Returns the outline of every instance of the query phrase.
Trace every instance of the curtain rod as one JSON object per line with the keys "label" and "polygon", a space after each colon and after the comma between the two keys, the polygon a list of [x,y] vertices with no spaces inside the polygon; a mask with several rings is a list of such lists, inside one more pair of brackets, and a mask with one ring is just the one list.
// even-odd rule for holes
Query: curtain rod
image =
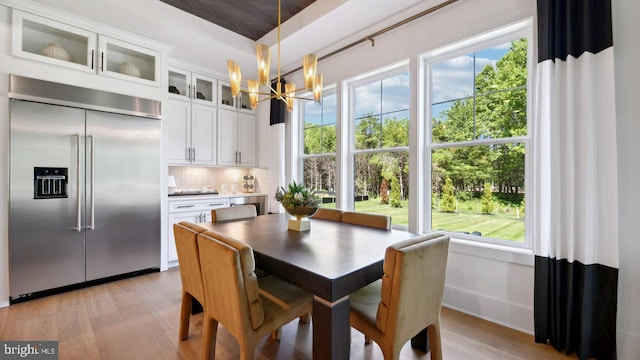
{"label": "curtain rod", "polygon": [[[383,34],[415,20],[445,7],[459,0],[448,0],[401,21],[369,35],[330,53],[318,58],[318,62],[342,52],[362,43],[367,41],[371,41],[371,47],[375,46],[375,37]],[[282,75],[281,74],[281,79],[303,69],[303,67],[301,66]],[[272,82],[276,80],[272,78]]]}

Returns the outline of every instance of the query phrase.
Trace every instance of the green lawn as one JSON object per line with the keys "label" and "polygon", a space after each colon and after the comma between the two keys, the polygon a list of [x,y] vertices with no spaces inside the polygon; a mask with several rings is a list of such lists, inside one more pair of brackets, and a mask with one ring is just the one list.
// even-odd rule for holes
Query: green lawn
{"label": "green lawn", "polygon": [[[470,233],[476,231],[480,232],[482,236],[487,237],[510,240],[520,242],[524,242],[524,221],[517,219],[516,214],[512,211],[507,211],[503,208],[497,215],[484,215],[480,214],[475,210],[476,206],[476,202],[472,200],[468,202],[461,202],[459,205],[460,213],[445,213],[434,209],[432,214],[433,218],[432,229],[436,230],[440,229],[449,231],[464,232]],[[408,225],[408,201],[403,201],[403,208],[394,208],[389,205],[380,204],[378,199],[370,199],[370,200],[356,202],[355,207],[356,211],[363,212],[386,214],[392,216],[392,225]],[[335,208],[335,203],[330,203],[321,205],[328,208]]]}

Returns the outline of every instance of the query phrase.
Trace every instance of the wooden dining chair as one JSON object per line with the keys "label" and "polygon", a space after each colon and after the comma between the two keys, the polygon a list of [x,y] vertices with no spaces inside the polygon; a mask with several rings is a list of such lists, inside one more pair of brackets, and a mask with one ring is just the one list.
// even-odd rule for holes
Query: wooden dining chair
{"label": "wooden dining chair", "polygon": [[[211,217],[213,223],[220,221],[232,221],[244,219],[253,218],[257,216],[257,208],[253,205],[238,205],[230,207],[220,208],[211,210]],[[259,268],[255,268],[256,275],[260,278],[269,275],[269,272]]]}
{"label": "wooden dining chair", "polygon": [[380,346],[385,360],[397,360],[404,344],[427,327],[432,360],[442,360],[442,353],[440,329],[440,314],[444,289],[446,267],[450,240],[448,236],[437,234],[428,234],[399,242],[386,249],[383,266],[384,274],[382,278],[350,295],[350,320],[351,326],[363,333],[367,345],[373,340]]}
{"label": "wooden dining chair", "polygon": [[189,222],[181,222],[173,225],[174,235],[179,264],[180,274],[182,285],[182,298],[180,314],[179,336],[179,340],[185,340],[188,336],[190,318],[192,307],[192,299],[195,298],[198,302],[204,306],[205,300],[197,240],[197,235],[207,229]]}
{"label": "wooden dining chair", "polygon": [[[255,262],[252,248],[246,244],[229,236],[216,232],[208,231],[198,235],[198,243],[205,295],[205,303],[203,343],[203,359],[215,359],[215,347],[218,324],[222,324],[237,340],[240,348],[240,360],[253,360],[256,345],[260,339],[271,332],[277,331],[282,326],[299,317],[311,312],[313,296],[297,287],[273,276],[258,279],[254,273]],[[279,337],[279,331],[275,337]]]}
{"label": "wooden dining chair", "polygon": [[321,208],[319,208],[318,212],[312,216],[312,218],[317,219],[329,220],[339,222],[343,221],[342,220],[342,211],[337,209]]}
{"label": "wooden dining chair", "polygon": [[257,211],[255,205],[237,205],[232,207],[220,208],[211,210],[212,222],[236,220],[250,218],[257,216]]}
{"label": "wooden dining chair", "polygon": [[392,220],[390,216],[381,214],[365,213],[361,212],[357,212],[343,211],[341,220],[344,223],[348,223],[358,225],[365,226],[382,229],[389,230],[391,229],[391,224]]}

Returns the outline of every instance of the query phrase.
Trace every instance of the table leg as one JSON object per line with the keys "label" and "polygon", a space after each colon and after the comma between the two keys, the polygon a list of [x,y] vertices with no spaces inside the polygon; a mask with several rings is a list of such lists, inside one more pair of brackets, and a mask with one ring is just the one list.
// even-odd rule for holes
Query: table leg
{"label": "table leg", "polygon": [[313,360],[338,359],[349,359],[350,353],[350,333],[349,310],[350,312],[349,298],[345,297],[334,302],[330,302],[314,295],[313,308]]}
{"label": "table leg", "polygon": [[427,328],[425,328],[419,333],[411,339],[411,346],[426,353],[430,352],[429,351],[428,333]]}

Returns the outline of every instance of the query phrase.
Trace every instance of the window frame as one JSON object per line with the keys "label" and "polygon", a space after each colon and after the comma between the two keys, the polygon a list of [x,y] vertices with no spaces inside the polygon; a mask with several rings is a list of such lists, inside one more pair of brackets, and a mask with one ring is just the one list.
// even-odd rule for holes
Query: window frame
{"label": "window frame", "polygon": [[[531,193],[533,178],[532,158],[533,150],[532,132],[533,84],[535,78],[534,39],[532,19],[527,19],[522,21],[462,40],[419,55],[418,59],[420,79],[418,89],[420,100],[419,119],[423,124],[425,130],[423,159],[425,180],[424,187],[425,211],[422,219],[419,219],[421,229],[426,232],[435,231],[431,228],[432,212],[431,205],[432,150],[436,149],[516,143],[523,143],[525,147],[525,172],[524,176],[525,194],[525,214],[532,214]],[[521,38],[527,38],[527,135],[495,139],[480,139],[458,142],[434,143],[432,139],[432,107],[431,68],[434,64],[516,40]],[[524,221],[525,238],[523,242],[460,233],[451,231],[437,230],[454,238],[469,241],[473,243],[504,247],[509,248],[532,250],[532,215],[526,215]]]}
{"label": "window frame", "polygon": [[[297,160],[299,168],[299,173],[300,181],[304,181],[304,163],[305,159],[321,158],[331,156],[336,157],[336,172],[337,174],[339,169],[338,158],[338,138],[336,138],[336,151],[331,153],[307,154],[304,153],[305,139],[304,133],[305,129],[305,120],[304,105],[308,102],[312,102],[315,100],[298,100],[297,105],[298,110],[297,112],[298,116],[297,147],[298,155]],[[337,90],[335,85],[331,85],[323,88],[323,97],[335,95],[336,97],[336,133],[340,125],[340,113]],[[314,98],[312,93],[304,93],[299,96],[310,99]],[[338,187],[337,182],[335,187]]]}
{"label": "window frame", "polygon": [[[406,73],[409,74],[409,114],[409,128],[411,128],[411,92],[416,91],[412,88],[413,80],[409,59],[403,60],[343,81],[343,87],[344,95],[347,99],[347,108],[346,106],[347,122],[341,127],[347,131],[347,144],[346,148],[347,158],[346,174],[348,179],[346,188],[342,188],[342,193],[346,201],[344,210],[355,211],[355,157],[359,154],[389,152],[406,151],[411,157],[410,143],[406,146],[387,148],[365,149],[356,149],[355,130],[356,117],[355,110],[355,89],[361,86],[369,84],[376,81],[382,81],[389,78]],[[408,207],[409,217],[411,219],[411,206]]]}

